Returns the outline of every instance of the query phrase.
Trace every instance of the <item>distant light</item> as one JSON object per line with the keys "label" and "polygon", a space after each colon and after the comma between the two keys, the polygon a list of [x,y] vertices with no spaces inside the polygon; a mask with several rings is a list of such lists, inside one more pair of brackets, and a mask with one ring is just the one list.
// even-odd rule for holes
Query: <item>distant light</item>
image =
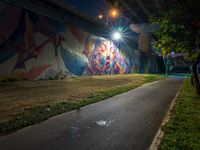
{"label": "distant light", "polygon": [[103,18],[103,15],[101,14],[99,14],[98,18],[101,19]]}
{"label": "distant light", "polygon": [[120,40],[121,38],[121,33],[117,32],[114,32],[112,36],[112,39],[115,40]]}
{"label": "distant light", "polygon": [[118,10],[116,9],[111,9],[110,14],[110,15],[112,18],[116,18],[119,14]]}

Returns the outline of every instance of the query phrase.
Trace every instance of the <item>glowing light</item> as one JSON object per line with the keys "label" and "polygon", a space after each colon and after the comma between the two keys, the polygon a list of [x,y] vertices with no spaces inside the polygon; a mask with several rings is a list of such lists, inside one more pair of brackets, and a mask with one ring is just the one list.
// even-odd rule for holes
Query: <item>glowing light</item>
{"label": "glowing light", "polygon": [[109,31],[110,39],[111,39],[115,41],[119,41],[120,43],[123,42],[121,43],[126,43],[128,38],[129,38],[129,28],[125,26],[112,26],[110,32]]}
{"label": "glowing light", "polygon": [[117,9],[111,9],[110,14],[111,17],[114,18],[118,17],[119,13]]}
{"label": "glowing light", "polygon": [[112,36],[113,40],[120,40],[121,38],[121,33],[120,33],[116,31],[117,32],[114,32]]}
{"label": "glowing light", "polygon": [[103,15],[101,14],[99,14],[98,18],[101,19],[103,18]]}

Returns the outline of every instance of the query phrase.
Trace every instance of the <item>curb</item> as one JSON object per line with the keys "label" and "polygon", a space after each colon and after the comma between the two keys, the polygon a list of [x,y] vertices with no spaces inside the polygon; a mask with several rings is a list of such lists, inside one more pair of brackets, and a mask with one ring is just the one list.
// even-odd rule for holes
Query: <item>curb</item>
{"label": "curb", "polygon": [[164,135],[164,131],[162,129],[165,124],[169,121],[172,114],[172,112],[176,103],[177,100],[181,93],[183,85],[183,83],[182,83],[179,88],[176,94],[176,95],[173,100],[167,112],[168,113],[166,113],[161,125],[160,126],[154,138],[152,143],[151,144],[149,148],[149,150],[158,150],[158,146],[159,146]]}

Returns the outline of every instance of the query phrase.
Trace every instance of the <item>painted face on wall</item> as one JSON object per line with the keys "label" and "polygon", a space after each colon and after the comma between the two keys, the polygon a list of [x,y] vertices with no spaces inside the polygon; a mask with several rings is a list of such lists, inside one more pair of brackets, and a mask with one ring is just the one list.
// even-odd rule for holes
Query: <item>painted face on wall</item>
{"label": "painted face on wall", "polygon": [[83,52],[88,59],[87,68],[91,73],[92,75],[111,74],[128,73],[128,64],[119,50],[111,41],[103,39],[99,39],[94,37],[88,37],[85,43],[85,48]]}

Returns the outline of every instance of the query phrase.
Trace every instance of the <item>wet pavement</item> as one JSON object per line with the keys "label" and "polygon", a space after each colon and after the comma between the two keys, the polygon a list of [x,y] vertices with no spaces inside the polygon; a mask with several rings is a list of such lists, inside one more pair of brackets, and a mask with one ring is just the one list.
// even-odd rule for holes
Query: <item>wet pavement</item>
{"label": "wet pavement", "polygon": [[0,138],[0,150],[78,150],[147,150],[149,147],[166,113],[182,82],[182,78],[169,78],[164,80],[145,85],[136,89],[120,95],[118,95],[103,101],[83,107],[81,109],[62,114],[52,118],[37,125],[25,128],[14,133]]}

